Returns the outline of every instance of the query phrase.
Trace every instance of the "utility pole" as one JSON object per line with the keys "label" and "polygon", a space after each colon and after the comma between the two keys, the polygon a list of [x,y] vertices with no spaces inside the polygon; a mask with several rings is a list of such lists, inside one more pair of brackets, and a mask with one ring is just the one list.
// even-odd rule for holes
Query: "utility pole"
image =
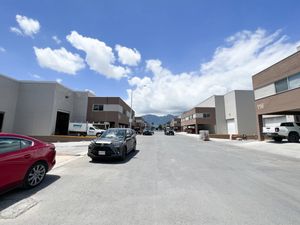
{"label": "utility pole", "polygon": [[132,130],[132,119],[133,121],[132,116],[132,108],[133,94],[133,89],[131,89],[131,102],[130,109],[131,107],[130,112],[130,118],[129,119],[130,127]]}

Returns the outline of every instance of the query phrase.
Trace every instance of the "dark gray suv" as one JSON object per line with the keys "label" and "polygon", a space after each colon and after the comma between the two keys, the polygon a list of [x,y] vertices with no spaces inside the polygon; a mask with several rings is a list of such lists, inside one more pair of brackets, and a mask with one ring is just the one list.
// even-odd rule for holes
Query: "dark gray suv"
{"label": "dark gray suv", "polygon": [[103,133],[100,137],[92,141],[88,148],[88,156],[93,160],[101,159],[106,158],[118,157],[125,160],[128,153],[136,150],[136,134],[134,130],[127,128],[110,128]]}

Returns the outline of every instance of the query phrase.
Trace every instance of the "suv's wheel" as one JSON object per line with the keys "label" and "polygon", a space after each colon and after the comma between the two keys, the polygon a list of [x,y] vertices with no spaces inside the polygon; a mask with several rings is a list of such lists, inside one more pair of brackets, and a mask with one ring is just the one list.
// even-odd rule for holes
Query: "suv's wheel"
{"label": "suv's wheel", "polygon": [[282,142],[282,138],[280,137],[275,137],[272,139],[276,142]]}
{"label": "suv's wheel", "polygon": [[288,141],[291,142],[295,143],[299,142],[299,134],[295,132],[291,132],[288,137]]}
{"label": "suv's wheel", "polygon": [[42,182],[45,177],[47,171],[47,167],[45,163],[41,162],[37,162],[32,166],[31,167],[28,171],[25,177],[24,182],[24,187],[27,188],[32,188],[38,185]]}

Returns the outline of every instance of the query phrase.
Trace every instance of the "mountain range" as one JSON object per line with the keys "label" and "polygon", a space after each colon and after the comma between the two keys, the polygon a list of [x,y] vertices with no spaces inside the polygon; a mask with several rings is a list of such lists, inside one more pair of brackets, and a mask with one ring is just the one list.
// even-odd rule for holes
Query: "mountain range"
{"label": "mountain range", "polygon": [[161,123],[161,125],[165,124],[169,122],[174,118],[177,116],[175,116],[170,114],[163,116],[158,116],[150,114],[142,116],[145,121],[149,124],[153,124],[155,126],[159,126]]}

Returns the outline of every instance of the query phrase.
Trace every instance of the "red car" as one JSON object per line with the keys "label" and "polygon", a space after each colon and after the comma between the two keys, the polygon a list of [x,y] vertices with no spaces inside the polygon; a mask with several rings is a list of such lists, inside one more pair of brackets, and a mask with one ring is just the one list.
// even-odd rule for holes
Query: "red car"
{"label": "red car", "polygon": [[55,164],[55,157],[56,153],[54,144],[45,143],[36,139],[29,137],[21,135],[4,133],[0,133],[0,193],[7,191],[16,187],[22,186],[26,188],[34,187],[40,184],[43,180],[47,172],[52,169]]}

